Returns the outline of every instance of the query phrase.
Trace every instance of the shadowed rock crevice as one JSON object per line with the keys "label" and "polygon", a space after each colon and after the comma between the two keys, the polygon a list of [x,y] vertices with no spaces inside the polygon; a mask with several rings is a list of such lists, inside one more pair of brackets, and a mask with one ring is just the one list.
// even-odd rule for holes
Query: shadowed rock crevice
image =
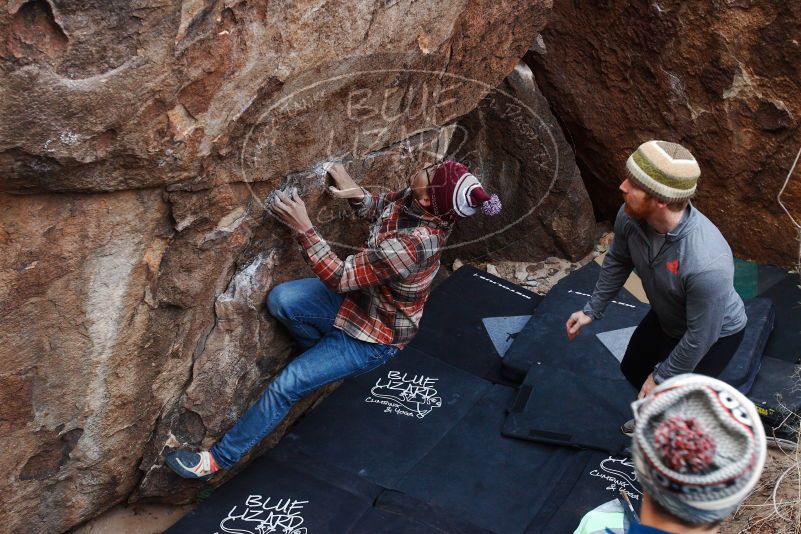
{"label": "shadowed rock crevice", "polygon": [[448,150],[457,158],[467,163],[488,191],[497,193],[502,200],[503,210],[499,216],[490,218],[477,217],[455,228],[444,257],[448,264],[457,258],[475,261],[541,259],[554,255],[578,260],[592,249],[595,226],[593,210],[570,147],[527,65],[521,62],[504,82],[483,99],[475,110],[457,121]]}

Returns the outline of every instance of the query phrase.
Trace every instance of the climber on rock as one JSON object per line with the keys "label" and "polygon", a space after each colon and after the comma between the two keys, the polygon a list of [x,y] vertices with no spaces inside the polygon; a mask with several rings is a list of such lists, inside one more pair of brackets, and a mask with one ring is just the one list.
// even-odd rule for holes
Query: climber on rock
{"label": "climber on rock", "polygon": [[225,435],[209,450],[196,452],[180,449],[166,456],[166,464],[182,477],[207,479],[216,471],[233,467],[241,457],[275,428],[301,397],[328,383],[367,372],[387,362],[415,336],[431,284],[439,268],[441,252],[456,221],[480,210],[487,215],[497,214],[501,207],[497,195],[490,197],[464,165],[453,161],[420,166],[405,189],[392,193],[372,194],[356,184],[340,163],[327,164],[326,169],[336,184],[328,189],[336,198],[347,199],[360,217],[372,222],[366,247],[343,259],[338,257],[311,222],[304,203],[295,190],[287,194],[279,192],[269,210],[294,232],[305,259],[317,277],[286,282],[273,288],[266,299],[269,312],[286,327],[304,352],[291,361]]}
{"label": "climber on rock", "polygon": [[[676,143],[652,140],[641,145],[626,161],[628,175],[620,186],[624,201],[614,224],[615,237],[604,259],[600,276],[593,293],[583,310],[572,313],[566,324],[568,338],[573,340],[588,323],[603,317],[604,310],[626,281],[634,267],[640,278],[652,308],[634,331],[621,364],[622,372],[643,398],[657,385],[673,376],[691,372],[718,377],[742,343],[747,320],[743,302],[733,286],[734,266],[732,251],[717,227],[689,202],[696,190],[700,169],[696,160],[687,149]],[[621,426],[622,433],[630,435],[635,423],[631,420]]]}

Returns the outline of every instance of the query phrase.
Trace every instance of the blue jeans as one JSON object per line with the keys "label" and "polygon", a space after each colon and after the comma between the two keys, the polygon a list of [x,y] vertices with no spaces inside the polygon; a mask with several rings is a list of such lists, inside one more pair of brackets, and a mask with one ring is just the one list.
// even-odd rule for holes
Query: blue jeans
{"label": "blue jeans", "polygon": [[305,352],[289,363],[267,388],[261,396],[210,451],[221,468],[230,469],[248,451],[274,429],[286,415],[294,403],[304,395],[328,383],[369,371],[385,363],[395,355],[398,349],[392,346],[365,342],[351,337],[332,325],[344,297],[329,289],[317,278],[287,282],[274,287],[267,298],[269,312],[284,325]]}

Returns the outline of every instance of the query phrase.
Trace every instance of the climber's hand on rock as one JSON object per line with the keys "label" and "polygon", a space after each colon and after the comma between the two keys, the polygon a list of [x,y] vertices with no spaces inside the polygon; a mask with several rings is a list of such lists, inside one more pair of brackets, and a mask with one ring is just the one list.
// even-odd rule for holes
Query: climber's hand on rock
{"label": "climber's hand on rock", "polygon": [[295,187],[287,194],[280,191],[277,192],[275,201],[270,206],[270,211],[291,228],[299,233],[303,233],[312,228],[312,224],[308,215],[305,204],[298,194]]}
{"label": "climber's hand on rock", "polygon": [[333,162],[324,164],[324,168],[332,177],[337,186],[329,186],[329,191],[335,198],[346,199],[362,200],[364,196],[364,192],[362,188],[357,185],[347,172],[342,164]]}
{"label": "climber's hand on rock", "polygon": [[566,324],[566,330],[568,339],[571,341],[579,335],[582,328],[592,322],[592,318],[588,316],[582,311],[577,311],[571,315]]}

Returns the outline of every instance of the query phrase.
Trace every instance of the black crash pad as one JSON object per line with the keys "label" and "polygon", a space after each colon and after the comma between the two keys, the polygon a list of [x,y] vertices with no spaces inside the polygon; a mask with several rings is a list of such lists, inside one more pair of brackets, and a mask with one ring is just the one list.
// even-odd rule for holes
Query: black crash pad
{"label": "black crash pad", "polygon": [[[585,341],[584,363],[575,366],[573,370],[565,369],[550,360],[548,364],[536,364],[531,367],[506,420],[503,431],[506,436],[546,443],[602,450],[615,454],[624,454],[630,440],[619,432],[620,425],[632,417],[630,405],[638,393],[616,369],[612,376],[599,377],[591,374],[599,361],[609,362],[614,366],[618,362],[611,358],[597,339]],[[762,360],[761,355],[773,322],[773,310],[770,300],[757,298],[746,303],[749,321],[741,347],[720,378],[746,393],[757,376]],[[552,338],[560,337],[560,331],[554,331]]]}
{"label": "black crash pad", "polygon": [[373,534],[379,532],[389,534],[490,534],[486,530],[479,528],[449,511],[397,492],[385,490],[357,476],[317,462],[298,462],[290,466],[272,458],[262,457],[249,466],[246,470],[213,493],[211,497],[165,532],[169,534],[189,534],[234,532],[238,534],[262,534],[268,532],[291,534],[303,534],[315,532],[334,534]]}
{"label": "black crash pad", "polygon": [[444,533],[465,534],[492,534],[491,532],[475,526],[452,512],[441,507],[420,501],[397,491],[387,490],[380,494],[373,507],[366,512],[347,534],[440,534]]}
{"label": "black crash pad", "polygon": [[642,500],[642,489],[637,479],[632,459],[617,457],[592,451],[584,451],[581,457],[576,459],[556,484],[551,487],[549,497],[527,530],[527,534],[561,534],[573,532],[587,512],[607,502],[618,498],[621,489],[626,493],[638,516]]}
{"label": "black crash pad", "polygon": [[514,389],[496,384],[469,412],[397,485],[398,490],[419,499],[448,509],[474,524],[497,533],[512,534],[524,531],[550,494],[552,486],[557,483],[579,451],[524,442],[505,438],[500,434],[505,409],[514,397]]}
{"label": "black crash pad", "polygon": [[759,296],[768,298],[773,302],[776,314],[774,328],[768,341],[764,352],[765,356],[781,359],[793,363],[801,363],[801,287],[801,279],[797,273],[790,273],[774,267],[759,265]]}
{"label": "black crash pad", "polygon": [[568,275],[553,287],[536,309],[531,319],[519,334],[503,360],[503,370],[506,377],[518,383],[522,381],[533,364],[538,363],[570,369],[582,368],[588,375],[611,378],[620,377],[619,363],[605,348],[596,334],[616,330],[637,325],[649,310],[649,306],[640,302],[624,288],[608,306],[603,319],[595,321],[583,328],[581,335],[571,342],[566,337],[565,324],[572,313],[583,308],[594,288],[600,273],[600,266],[594,262],[590,263]]}
{"label": "black crash pad", "polygon": [[471,373],[495,382],[505,382],[501,373],[501,358],[543,297],[502,279],[472,267],[464,266],[452,274],[435,289],[425,306],[419,332],[409,346]]}
{"label": "black crash pad", "polygon": [[747,397],[755,404],[764,424],[767,435],[795,441],[797,437],[799,421],[797,417],[793,416],[789,412],[801,413],[801,389],[799,389],[799,367],[791,363],[777,358],[768,357],[763,360],[761,369]]}
{"label": "black crash pad", "polygon": [[564,369],[535,364],[531,369],[520,388],[503,426],[503,434],[509,437],[564,446],[595,449],[614,454],[625,454],[631,440],[618,430],[624,422],[632,418],[631,403],[636,398],[637,392],[622,375],[615,379],[589,376]]}
{"label": "black crash pad", "polygon": [[745,301],[745,308],[748,320],[743,339],[739,348],[727,366],[718,378],[733,386],[746,395],[750,390],[760,369],[766,345],[773,329],[775,314],[772,301],[767,298],[756,298]]}
{"label": "black crash pad", "polygon": [[261,457],[252,463],[247,469],[219,488],[206,500],[165,532],[169,534],[192,534],[230,532],[241,534],[260,534],[264,532],[280,532],[294,534],[313,532],[336,534],[348,532],[371,507],[382,489],[359,478],[330,469],[317,473],[304,472],[301,466],[289,466],[268,457]]}
{"label": "black crash pad", "polygon": [[387,364],[375,370],[347,381],[292,428],[270,454],[277,458],[293,463],[292,458],[297,456],[320,459],[343,470],[366,478],[389,489],[418,462],[463,417],[490,386],[488,382],[408,347],[399,353]]}

